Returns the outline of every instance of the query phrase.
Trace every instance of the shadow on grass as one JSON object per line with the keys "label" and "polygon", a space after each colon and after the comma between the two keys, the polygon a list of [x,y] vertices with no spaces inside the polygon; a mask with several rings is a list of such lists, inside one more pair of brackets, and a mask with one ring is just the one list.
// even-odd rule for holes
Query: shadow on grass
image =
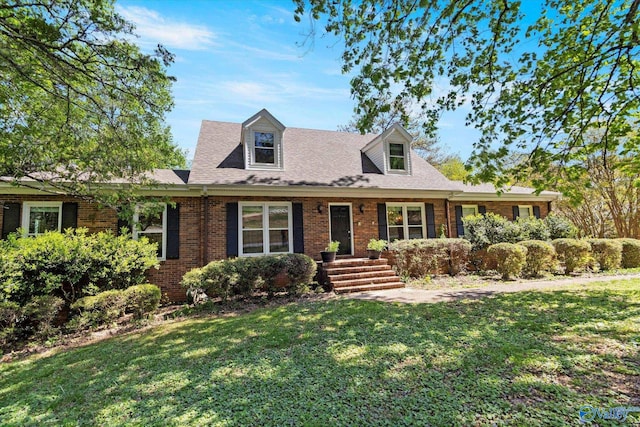
{"label": "shadow on grass", "polygon": [[297,304],[261,310],[235,317],[192,320],[166,325],[146,333],[126,336],[45,358],[27,360],[0,367],[0,420],[18,425],[52,424],[227,425],[483,425],[487,424],[546,425],[576,424],[581,404],[603,407],[638,404],[640,398],[638,354],[640,305],[640,292],[599,290],[587,292],[517,293],[481,300],[413,306],[349,300]]}

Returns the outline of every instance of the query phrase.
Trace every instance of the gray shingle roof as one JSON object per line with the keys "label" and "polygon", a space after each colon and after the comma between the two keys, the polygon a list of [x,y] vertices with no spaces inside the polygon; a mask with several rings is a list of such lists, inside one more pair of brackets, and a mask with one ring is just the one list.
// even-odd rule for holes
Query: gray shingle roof
{"label": "gray shingle roof", "polygon": [[364,188],[461,191],[460,184],[449,180],[433,167],[415,153],[411,153],[413,176],[393,175],[385,175],[359,150],[378,135],[370,134],[364,135],[342,132],[294,128],[286,128],[283,135],[284,171],[262,170],[245,170],[242,149],[240,142],[241,124],[203,120],[192,167],[188,183],[206,185],[254,185]]}

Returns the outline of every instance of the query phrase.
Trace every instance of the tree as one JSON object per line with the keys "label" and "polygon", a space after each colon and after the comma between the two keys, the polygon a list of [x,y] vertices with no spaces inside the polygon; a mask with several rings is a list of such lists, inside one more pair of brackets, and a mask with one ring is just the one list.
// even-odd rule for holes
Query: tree
{"label": "tree", "polygon": [[[356,101],[357,127],[362,132],[372,127],[376,117],[388,111],[393,104],[385,100],[416,99],[428,116],[425,131],[428,137],[435,134],[437,120],[442,111],[456,109],[466,103],[471,107],[466,121],[482,132],[469,161],[474,170],[473,180],[493,182],[498,187],[525,180],[535,171],[548,171],[556,165],[570,170],[576,166],[575,160],[595,152],[616,152],[633,157],[631,170],[640,171],[639,136],[630,137],[630,130],[640,122],[640,37],[639,0],[543,0],[536,4],[514,0],[461,1],[379,0],[356,2],[349,0],[295,0],[297,21],[308,12],[313,19],[325,22],[325,30],[344,39],[343,72],[356,74],[351,80],[352,94]],[[604,137],[595,145],[585,143],[584,135],[593,128],[604,129]],[[515,165],[504,162],[510,151],[527,152],[526,160]],[[554,175],[546,172],[532,183],[540,190],[554,182]],[[441,93],[435,90],[436,82],[451,88]]]}
{"label": "tree", "polygon": [[12,1],[4,0],[0,7],[0,175],[5,182],[42,187],[54,192],[113,200],[98,192],[100,183],[113,182],[148,184],[146,173],[154,168],[182,166],[185,158],[173,143],[163,116],[172,108],[171,84],[174,79],[166,74],[166,68],[174,58],[160,45],[153,55],[144,54],[129,40],[133,35],[133,27],[115,12],[113,0],[41,0],[37,2]]}
{"label": "tree", "polygon": [[564,185],[565,192],[572,192],[575,198],[563,200],[557,203],[556,210],[572,222],[580,231],[583,236],[600,237],[623,237],[640,238],[640,188],[634,184],[635,177],[625,171],[625,167],[631,159],[622,157],[609,153],[595,153],[584,160],[583,176],[573,181],[566,181]]}
{"label": "tree", "polygon": [[460,181],[464,181],[467,177],[469,175],[469,171],[465,167],[464,163],[459,156],[454,156],[442,164],[437,166],[437,169],[450,180]]}

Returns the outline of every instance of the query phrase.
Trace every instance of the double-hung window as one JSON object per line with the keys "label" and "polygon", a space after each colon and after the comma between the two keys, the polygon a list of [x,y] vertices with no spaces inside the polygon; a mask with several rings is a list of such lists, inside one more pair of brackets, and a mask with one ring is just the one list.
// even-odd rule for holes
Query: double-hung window
{"label": "double-hung window", "polygon": [[292,244],[292,213],[291,204],[287,202],[271,202],[267,203],[247,202],[241,202],[239,212],[240,231],[239,235],[241,255],[255,255],[285,253],[291,252]]}
{"label": "double-hung window", "polygon": [[398,143],[389,143],[389,170],[400,170],[404,171],[406,169],[405,162],[405,153],[404,144]]}
{"label": "double-hung window", "polygon": [[[464,218],[468,216],[472,216],[477,215],[479,211],[478,209],[478,205],[462,205],[462,213],[461,218]],[[468,232],[468,230],[466,226],[466,225],[463,225],[463,229],[465,236]]]}
{"label": "double-hung window", "polygon": [[275,164],[275,147],[274,132],[264,132],[256,131],[254,134],[254,162],[260,164],[268,164],[272,165]]}
{"label": "double-hung window", "polygon": [[149,241],[157,243],[157,250],[158,258],[164,261],[166,252],[167,222],[167,207],[164,203],[157,207],[146,209],[138,207],[134,214],[133,238],[136,240],[142,237],[146,237]]}
{"label": "double-hung window", "polygon": [[50,231],[61,231],[62,223],[62,202],[25,202],[24,205],[22,219],[22,228],[26,236],[35,236]]}
{"label": "double-hung window", "polygon": [[519,205],[518,208],[518,213],[519,213],[518,217],[522,218],[526,218],[533,217],[533,209],[531,205]]}
{"label": "double-hung window", "polygon": [[426,237],[425,226],[426,223],[425,218],[424,205],[420,203],[406,203],[404,204],[387,204],[387,217],[388,235],[389,241],[408,239],[419,239]]}

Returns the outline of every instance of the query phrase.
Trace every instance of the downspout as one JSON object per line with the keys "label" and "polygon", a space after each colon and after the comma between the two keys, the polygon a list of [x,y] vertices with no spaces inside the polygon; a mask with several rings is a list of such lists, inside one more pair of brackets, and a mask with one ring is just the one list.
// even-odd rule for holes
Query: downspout
{"label": "downspout", "polygon": [[208,261],[209,235],[209,197],[207,193],[207,189],[205,185],[203,188],[203,196],[201,200],[201,206],[204,211],[202,216],[201,235],[201,252],[200,250],[201,264],[202,266],[206,265]]}
{"label": "downspout", "polygon": [[448,197],[446,200],[445,198],[445,214],[446,222],[447,234],[448,238],[451,238],[451,231],[449,213],[450,205]]}

